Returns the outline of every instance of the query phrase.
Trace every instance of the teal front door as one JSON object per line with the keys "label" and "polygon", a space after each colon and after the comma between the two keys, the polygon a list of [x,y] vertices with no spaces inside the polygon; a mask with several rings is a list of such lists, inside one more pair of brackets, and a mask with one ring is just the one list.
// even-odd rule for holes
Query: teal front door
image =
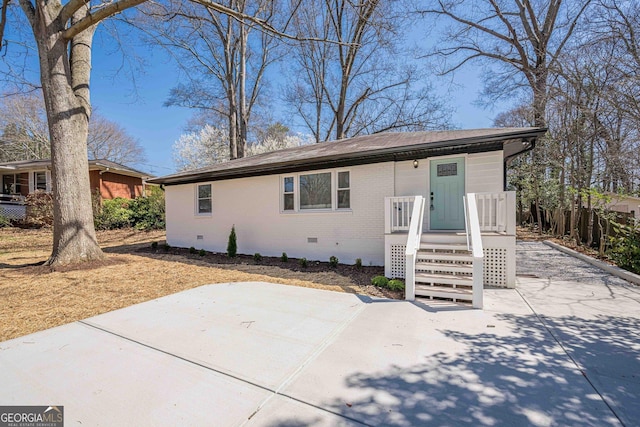
{"label": "teal front door", "polygon": [[465,226],[463,197],[465,193],[465,162],[464,158],[449,158],[445,159],[430,160],[430,196],[429,200],[430,220],[430,230],[463,230]]}

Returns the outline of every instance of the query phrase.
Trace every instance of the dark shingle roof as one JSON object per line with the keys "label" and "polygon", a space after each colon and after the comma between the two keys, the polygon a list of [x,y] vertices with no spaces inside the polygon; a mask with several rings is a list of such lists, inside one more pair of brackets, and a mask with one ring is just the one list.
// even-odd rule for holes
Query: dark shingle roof
{"label": "dark shingle roof", "polygon": [[301,146],[238,159],[195,170],[187,171],[152,179],[151,183],[169,185],[283,173],[393,161],[417,159],[448,154],[480,152],[505,150],[505,157],[528,149],[522,141],[533,142],[547,131],[542,128],[498,128],[493,129],[458,130],[394,133],[382,133],[362,136],[336,141]]}

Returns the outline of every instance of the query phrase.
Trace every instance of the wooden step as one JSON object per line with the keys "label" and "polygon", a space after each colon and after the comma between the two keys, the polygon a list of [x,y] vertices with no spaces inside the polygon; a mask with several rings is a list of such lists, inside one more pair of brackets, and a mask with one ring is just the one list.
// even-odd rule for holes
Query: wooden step
{"label": "wooden step", "polygon": [[464,253],[460,252],[452,253],[438,252],[418,251],[416,258],[417,261],[425,261],[429,260],[436,261],[446,261],[469,262],[473,262],[473,257],[470,253],[466,252]]}
{"label": "wooden step", "polygon": [[473,264],[449,263],[432,262],[424,261],[417,261],[415,268],[416,272],[433,271],[447,272],[466,273],[473,274]]}
{"label": "wooden step", "polygon": [[418,283],[429,283],[446,284],[462,286],[473,286],[473,281],[472,277],[468,276],[457,276],[445,274],[435,274],[419,272],[415,272],[415,277],[416,287]]}
{"label": "wooden step", "polygon": [[421,296],[441,298],[446,298],[456,300],[460,300],[471,301],[473,298],[472,290],[468,289],[455,288],[451,288],[444,286],[433,286],[416,284],[415,291],[415,296]]}
{"label": "wooden step", "polygon": [[428,243],[420,242],[420,250],[432,250],[455,251],[462,251],[467,252],[469,251],[466,244],[448,243],[436,243],[426,242]]}

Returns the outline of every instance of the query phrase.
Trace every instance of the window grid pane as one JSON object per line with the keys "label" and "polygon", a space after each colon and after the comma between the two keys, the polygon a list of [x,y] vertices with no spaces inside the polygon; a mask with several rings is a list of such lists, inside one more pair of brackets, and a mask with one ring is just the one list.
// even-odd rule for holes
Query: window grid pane
{"label": "window grid pane", "polygon": [[349,209],[350,207],[350,190],[338,190],[338,209]]}
{"label": "window grid pane", "polygon": [[198,185],[198,214],[212,213],[212,199],[211,195],[212,193],[211,184],[204,185]]}
{"label": "window grid pane", "polygon": [[350,186],[350,177],[349,172],[339,172],[338,175],[338,188],[341,189],[348,189]]}

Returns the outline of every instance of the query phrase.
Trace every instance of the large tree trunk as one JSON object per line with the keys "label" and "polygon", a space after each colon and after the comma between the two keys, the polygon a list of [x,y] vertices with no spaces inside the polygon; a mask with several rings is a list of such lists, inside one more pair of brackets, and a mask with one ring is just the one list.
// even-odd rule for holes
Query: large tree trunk
{"label": "large tree trunk", "polygon": [[[53,192],[54,229],[53,250],[47,264],[53,266],[99,259],[104,256],[97,242],[93,218],[87,156],[88,121],[90,116],[89,79],[91,64],[91,46],[94,29],[88,29],[73,38],[69,54],[68,43],[61,37],[64,28],[55,8],[48,8],[36,17],[34,31],[38,46],[43,93],[47,112],[51,144]],[[80,19],[86,10],[78,11],[74,19]]]}

